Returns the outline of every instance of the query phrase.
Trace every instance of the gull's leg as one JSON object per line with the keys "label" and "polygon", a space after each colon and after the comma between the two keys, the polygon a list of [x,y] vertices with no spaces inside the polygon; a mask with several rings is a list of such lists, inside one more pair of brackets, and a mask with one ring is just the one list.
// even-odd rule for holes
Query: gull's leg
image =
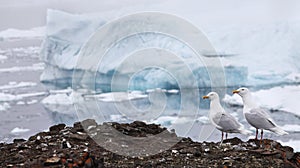
{"label": "gull's leg", "polygon": [[258,129],[256,127],[256,135],[255,140],[259,139],[258,138]]}
{"label": "gull's leg", "polygon": [[219,146],[221,146],[223,142],[223,140],[224,134],[222,130],[222,138],[220,143]]}
{"label": "gull's leg", "polygon": [[263,129],[261,129],[261,135],[260,144],[262,144],[263,134]]}
{"label": "gull's leg", "polygon": [[227,140],[228,135],[227,131],[225,135],[225,136]]}
{"label": "gull's leg", "polygon": [[224,134],[222,130],[222,134],[221,143],[223,140]]}

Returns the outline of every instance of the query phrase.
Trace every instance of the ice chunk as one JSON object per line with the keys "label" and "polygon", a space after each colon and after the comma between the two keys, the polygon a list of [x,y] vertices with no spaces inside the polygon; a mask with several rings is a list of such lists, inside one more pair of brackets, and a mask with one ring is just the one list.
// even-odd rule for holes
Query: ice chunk
{"label": "ice chunk", "polygon": [[34,92],[32,93],[26,93],[15,95],[3,93],[0,93],[0,102],[4,102],[13,101],[21,100],[25,98],[34,97],[43,96],[48,94],[45,92]]}
{"label": "ice chunk", "polygon": [[33,82],[21,82],[17,83],[9,83],[8,85],[4,85],[0,86],[0,90],[12,89],[19,88],[27,87],[36,86],[37,84]]}
{"label": "ice chunk", "polygon": [[71,105],[72,103],[71,99],[67,94],[61,93],[62,94],[58,94],[50,95],[43,99],[41,102],[46,105],[52,105],[50,104],[58,105],[56,104],[63,105],[61,104],[66,105]]}
{"label": "ice chunk", "polygon": [[1,55],[0,53],[0,61],[7,59],[7,56],[5,55]]}
{"label": "ice chunk", "polygon": [[8,68],[4,68],[0,69],[0,73],[10,73],[14,72],[27,71],[37,71],[44,70],[44,64],[40,63],[38,64],[34,64],[31,66],[17,66]]}
{"label": "ice chunk", "polygon": [[[300,116],[299,110],[300,108],[299,102],[300,96],[300,86],[296,85],[298,86],[292,86],[274,87],[270,89],[265,89],[257,91],[252,92],[252,94],[255,98],[257,103],[261,106],[268,108],[268,109],[281,110],[293,113],[299,116]],[[242,101],[239,95],[233,94],[232,96],[228,95],[225,95],[225,97],[223,101],[231,105],[238,105],[238,106],[242,105]]]}
{"label": "ice chunk", "polygon": [[0,39],[5,40],[11,40],[25,38],[42,38],[45,34],[45,27],[37,27],[29,30],[10,29],[5,30],[0,32]]}
{"label": "ice chunk", "polygon": [[5,102],[2,104],[0,104],[0,111],[5,111],[9,109],[10,107],[11,106],[7,103]]}
{"label": "ice chunk", "polygon": [[24,128],[16,127],[12,130],[11,131],[10,133],[13,134],[17,135],[23,133],[30,131],[30,129]]}

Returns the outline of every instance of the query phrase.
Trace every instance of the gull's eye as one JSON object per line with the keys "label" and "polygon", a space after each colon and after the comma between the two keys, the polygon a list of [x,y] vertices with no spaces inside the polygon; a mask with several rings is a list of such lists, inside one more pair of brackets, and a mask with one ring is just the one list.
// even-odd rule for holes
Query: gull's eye
{"label": "gull's eye", "polygon": [[246,89],[241,89],[243,91]]}

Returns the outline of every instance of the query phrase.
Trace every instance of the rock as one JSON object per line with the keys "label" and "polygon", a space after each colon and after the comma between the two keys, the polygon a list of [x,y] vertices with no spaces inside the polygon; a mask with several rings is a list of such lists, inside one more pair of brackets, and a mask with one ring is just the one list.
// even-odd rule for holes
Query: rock
{"label": "rock", "polygon": [[[21,140],[16,140],[11,144],[0,143],[0,167],[41,167],[45,166],[54,167],[195,167],[195,165],[202,167],[300,167],[300,153],[294,153],[292,148],[283,146],[278,142],[271,140],[264,140],[264,144],[260,146],[259,141],[251,140],[244,142],[237,138],[228,139],[219,147],[219,143],[211,142],[195,142],[191,139],[178,137],[175,133],[164,132],[165,135],[177,137],[173,146],[154,155],[148,154],[141,156],[123,156],[106,149],[106,147],[111,146],[119,147],[114,151],[127,150],[131,153],[133,149],[130,148],[133,141],[128,142],[126,136],[117,143],[115,135],[111,133],[113,129],[131,136],[139,142],[133,145],[142,150],[145,148],[145,142],[139,138],[160,133],[166,130],[159,125],[153,124],[148,124],[138,121],[131,123],[121,123],[111,122],[98,125],[92,120],[85,120],[83,125],[92,126],[89,135],[94,134],[99,139],[93,139],[88,136],[79,122],[74,124],[73,127],[66,127],[62,124],[51,127],[50,132],[43,132],[31,137],[29,141]],[[165,143],[174,142],[174,139],[162,138],[155,143],[162,147]]]}
{"label": "rock", "polygon": [[289,160],[289,159],[293,158],[294,154],[294,149],[288,146],[285,146],[281,149],[283,149],[283,152],[284,158]]}
{"label": "rock", "polygon": [[53,165],[60,164],[60,160],[62,160],[58,157],[54,156],[54,157],[49,158],[45,161],[44,166],[49,166]]}
{"label": "rock", "polygon": [[15,139],[14,138],[13,143],[21,143],[27,141],[24,139]]}
{"label": "rock", "polygon": [[69,138],[80,140],[82,140],[82,141],[87,139],[88,137],[88,135],[86,134],[71,134],[70,133]]}
{"label": "rock", "polygon": [[76,132],[80,131],[83,132],[84,130],[83,126],[82,126],[81,122],[75,122],[73,125],[72,132]]}
{"label": "rock", "polygon": [[52,126],[49,128],[50,132],[57,133],[65,128],[66,125],[64,124],[60,124]]}
{"label": "rock", "polygon": [[82,126],[86,129],[90,126],[97,126],[97,122],[93,119],[85,119],[87,120],[83,120],[81,123]]}

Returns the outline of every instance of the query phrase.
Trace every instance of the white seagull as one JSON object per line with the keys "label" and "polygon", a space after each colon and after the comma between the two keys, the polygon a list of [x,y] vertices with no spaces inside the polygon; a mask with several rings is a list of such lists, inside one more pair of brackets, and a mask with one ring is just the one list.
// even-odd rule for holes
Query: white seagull
{"label": "white seagull", "polygon": [[204,96],[203,95],[203,99],[210,99],[210,104],[209,117],[210,121],[216,128],[222,132],[222,138],[221,142],[223,141],[224,131],[226,134],[226,140],[227,138],[227,134],[230,133],[239,133],[247,135],[251,133],[251,131],[246,130],[242,124],[238,122],[235,118],[224,110],[220,103],[219,96],[216,92],[211,92]]}
{"label": "white seagull", "polygon": [[289,134],[276,125],[276,124],[268,113],[263,109],[258,106],[253,98],[248,88],[243,87],[233,91],[233,94],[237,94],[241,96],[242,98],[244,107],[243,108],[243,112],[244,116],[249,124],[256,128],[256,137],[255,139],[257,140],[258,133],[258,129],[261,129],[261,141],[263,137],[263,129],[271,131],[279,135],[282,135]]}

